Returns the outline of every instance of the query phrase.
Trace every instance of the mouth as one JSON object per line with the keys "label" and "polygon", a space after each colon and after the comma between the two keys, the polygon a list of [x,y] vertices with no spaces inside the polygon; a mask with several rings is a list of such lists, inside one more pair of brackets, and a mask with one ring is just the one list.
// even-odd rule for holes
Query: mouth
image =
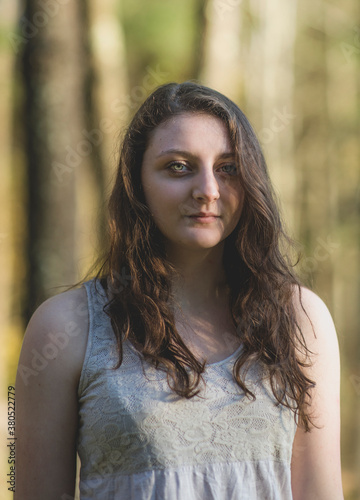
{"label": "mouth", "polygon": [[207,213],[201,213],[197,214],[186,216],[190,219],[197,222],[204,223],[210,223],[215,222],[218,218],[219,220],[220,216],[210,213],[206,214]]}

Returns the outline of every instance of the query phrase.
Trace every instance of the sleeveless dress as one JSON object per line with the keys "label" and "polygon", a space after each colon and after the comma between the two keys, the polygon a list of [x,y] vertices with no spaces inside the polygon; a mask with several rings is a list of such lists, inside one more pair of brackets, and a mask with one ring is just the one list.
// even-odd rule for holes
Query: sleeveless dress
{"label": "sleeveless dress", "polygon": [[292,412],[281,405],[276,405],[269,383],[261,367],[251,368],[247,375],[247,383],[256,396],[255,401],[246,397],[232,378],[232,367],[242,347],[224,360],[207,365],[200,394],[190,399],[180,398],[169,389],[165,372],[156,369],[142,357],[128,341],[124,342],[124,357],[120,368],[113,370],[118,358],[114,333],[109,318],[102,310],[108,299],[100,283],[90,280],[84,284],[88,298],[89,320],[89,337],[78,389],[79,409],[78,452],[81,464],[80,473],[80,498],[102,500],[292,500],[290,465],[296,423]]}

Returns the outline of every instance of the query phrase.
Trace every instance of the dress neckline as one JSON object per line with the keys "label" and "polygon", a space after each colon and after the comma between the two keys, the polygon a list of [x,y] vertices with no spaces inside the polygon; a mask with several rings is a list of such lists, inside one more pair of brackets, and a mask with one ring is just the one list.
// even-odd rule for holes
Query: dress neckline
{"label": "dress neckline", "polygon": [[[234,358],[237,358],[243,348],[243,344],[240,344],[236,350],[226,357],[225,358],[218,361],[212,362],[206,362],[205,367],[205,369],[208,368],[219,366],[226,363]],[[138,355],[143,359],[143,356],[141,352],[137,350],[130,340],[127,340],[127,343],[132,351]],[[104,287],[100,280],[98,280],[99,283],[102,290],[108,299],[107,292]]]}
{"label": "dress neckline", "polygon": [[[208,363],[210,362],[206,362],[205,367],[205,369],[214,367],[219,366],[226,363],[234,358],[237,358],[243,348],[243,344],[240,344],[240,345],[235,351],[225,358],[221,360],[214,362]],[[136,348],[128,338],[125,342],[134,353],[138,355],[142,359],[144,359],[142,353],[138,350]]]}
{"label": "dress neckline", "polygon": [[240,344],[240,345],[235,351],[225,358],[221,360],[215,362],[207,363],[206,364],[207,367],[214,367],[222,364],[227,362],[231,360],[239,355],[243,348],[243,344]]}

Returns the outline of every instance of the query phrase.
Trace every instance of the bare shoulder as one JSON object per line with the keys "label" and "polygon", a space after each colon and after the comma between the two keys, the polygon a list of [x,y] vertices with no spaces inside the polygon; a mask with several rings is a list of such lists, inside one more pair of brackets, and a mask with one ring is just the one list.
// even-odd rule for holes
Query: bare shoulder
{"label": "bare shoulder", "polygon": [[310,392],[311,398],[307,409],[315,427],[311,427],[311,432],[305,432],[301,425],[297,429],[293,445],[292,466],[292,490],[294,500],[310,499],[343,500],[341,477],[340,446],[340,362],[338,340],[333,320],[327,307],[320,297],[306,288],[301,288],[300,293],[297,289],[294,295],[294,302],[298,323],[309,351],[306,361],[307,365],[304,369],[305,374],[314,382],[314,386]]}
{"label": "bare shoulder", "polygon": [[85,316],[87,317],[87,296],[85,288],[82,285],[82,287],[66,291],[48,299],[40,305],[34,313],[28,325],[35,321],[46,321],[54,319],[61,319],[66,320],[66,317],[75,315],[84,320]]}
{"label": "bare shoulder", "polygon": [[87,291],[82,287],[58,295],[45,301],[34,313],[26,330],[20,356],[16,380],[16,427],[17,468],[15,500],[27,498],[33,500],[40,498],[58,499],[68,495],[72,498],[74,490],[76,473],[76,442],[78,419],[78,384],[86,349],[88,332]]}
{"label": "bare shoulder", "polygon": [[73,377],[76,383],[80,374],[86,348],[88,333],[88,316],[87,295],[84,287],[71,290],[59,294],[43,302],[34,313],[30,320],[25,333],[20,359],[19,370],[21,375],[24,362],[29,370],[23,369],[23,379],[35,375],[49,365],[57,371],[59,369]]}
{"label": "bare shoulder", "polygon": [[[315,382],[316,386],[313,392],[313,401],[312,408],[314,414],[322,414],[323,418],[326,413],[325,409],[330,400],[334,398],[337,404],[339,399],[340,379],[340,363],[339,346],[337,334],[333,320],[328,308],[322,299],[309,289],[303,287],[294,294],[295,306],[298,324],[301,330],[306,346],[308,350],[305,356],[305,361],[308,366],[304,369],[307,375]],[[298,349],[304,353],[304,349]],[[331,394],[328,393],[330,389]]]}
{"label": "bare shoulder", "polygon": [[305,287],[301,287],[300,292],[296,289],[294,296],[294,304],[297,316],[297,320],[305,339],[307,346],[311,349],[315,348],[315,352],[320,349],[333,350],[336,355],[338,352],[338,343],[337,336],[333,320],[328,308],[324,302],[317,294]]}

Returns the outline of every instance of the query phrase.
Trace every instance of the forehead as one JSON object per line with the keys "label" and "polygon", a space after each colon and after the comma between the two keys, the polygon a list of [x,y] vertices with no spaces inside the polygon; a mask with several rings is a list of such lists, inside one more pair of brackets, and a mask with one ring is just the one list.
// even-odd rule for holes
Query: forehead
{"label": "forehead", "polygon": [[148,149],[159,150],[166,148],[200,150],[205,148],[210,151],[215,149],[230,152],[233,150],[226,124],[219,118],[210,114],[200,113],[192,113],[188,112],[172,117],[158,126],[150,135],[148,145]]}

